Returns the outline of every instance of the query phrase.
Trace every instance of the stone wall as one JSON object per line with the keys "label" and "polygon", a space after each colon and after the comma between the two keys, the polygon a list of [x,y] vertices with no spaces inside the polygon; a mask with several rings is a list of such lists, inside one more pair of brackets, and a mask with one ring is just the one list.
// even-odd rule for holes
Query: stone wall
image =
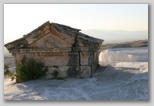
{"label": "stone wall", "polygon": [[64,49],[53,48],[55,49],[50,49],[46,50],[42,49],[22,49],[18,50],[15,54],[16,61],[19,62],[25,55],[26,59],[33,58],[39,61],[41,61],[45,63],[45,67],[46,65],[48,67],[48,71],[46,74],[46,78],[50,79],[51,78],[53,77],[52,74],[54,70],[57,70],[59,73],[58,77],[66,78],[70,77],[69,78],[81,77],[83,78],[92,77],[92,74],[95,72],[98,61],[97,52],[91,51],[90,51],[87,49],[84,50],[86,51],[71,51],[72,49],[70,48]]}

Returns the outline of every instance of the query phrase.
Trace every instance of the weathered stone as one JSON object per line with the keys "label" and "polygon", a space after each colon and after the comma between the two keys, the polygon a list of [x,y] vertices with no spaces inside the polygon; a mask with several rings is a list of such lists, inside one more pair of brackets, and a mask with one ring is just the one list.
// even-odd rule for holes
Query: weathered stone
{"label": "weathered stone", "polygon": [[55,23],[50,23],[49,21],[45,23],[21,38],[9,43],[5,44],[5,47],[15,56],[16,62],[21,61],[22,57],[26,57],[26,59],[33,58],[38,61],[44,62],[46,67],[47,66],[49,70],[46,74],[46,78],[53,78],[52,74],[55,69],[59,72],[59,77],[83,77],[83,78],[87,77],[91,77],[96,68],[96,67],[98,63],[98,50],[103,41],[103,40],[95,38],[89,36],[79,32],[80,30],[81,29],[72,28],[68,26]]}
{"label": "weathered stone", "polygon": [[73,52],[69,53],[69,59],[68,57],[69,60],[67,64],[67,65],[72,66],[78,66],[79,64],[79,56],[78,52]]}
{"label": "weathered stone", "polygon": [[76,78],[80,76],[80,67],[78,66],[70,66],[68,70],[67,71],[67,76],[70,78]]}
{"label": "weathered stone", "polygon": [[63,66],[67,65],[68,61],[69,61],[69,57],[67,55],[64,55],[60,56],[45,56],[43,60],[42,60],[45,64],[45,66]]}
{"label": "weathered stone", "polygon": [[58,69],[54,67],[48,67],[48,71],[46,73],[46,78],[49,79],[53,78],[52,73],[56,70]]}
{"label": "weathered stone", "polygon": [[70,67],[71,66],[61,66],[57,69],[59,70],[59,74],[58,77],[65,78],[67,78],[68,77],[67,72]]}
{"label": "weathered stone", "polygon": [[83,51],[85,52],[80,52],[80,64],[83,65],[91,65],[91,55],[90,54],[92,53],[88,52],[87,52]]}
{"label": "weathered stone", "polygon": [[58,66],[60,67],[56,66],[58,67],[48,67],[48,72],[46,72],[46,78],[49,79],[54,78],[54,76],[52,76],[52,75],[55,70],[58,71],[58,77],[63,78],[67,78],[67,70],[68,70],[70,66]]}
{"label": "weathered stone", "polygon": [[80,77],[85,78],[91,77],[91,67],[89,66],[80,66]]}
{"label": "weathered stone", "polygon": [[98,64],[92,64],[91,66],[91,70],[92,74],[95,73],[97,68],[98,68]]}

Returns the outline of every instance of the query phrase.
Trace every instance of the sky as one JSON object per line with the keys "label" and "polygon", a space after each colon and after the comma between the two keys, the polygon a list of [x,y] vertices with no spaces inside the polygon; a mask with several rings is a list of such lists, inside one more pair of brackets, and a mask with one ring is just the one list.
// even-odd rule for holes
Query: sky
{"label": "sky", "polygon": [[[139,33],[136,34],[138,34],[138,38],[142,37],[144,38],[148,38],[148,8],[148,4],[4,4],[4,44],[22,37],[24,35],[30,32],[47,21],[53,22],[70,26],[76,28],[80,29],[84,32],[92,36],[100,38],[106,38],[111,40],[112,42],[112,39],[120,37],[122,35],[114,34],[115,31],[136,32],[147,32],[146,34],[140,36]],[[110,36],[104,34],[106,34],[107,33],[102,33],[102,35],[97,35],[97,30],[102,31],[106,31],[110,32]],[[122,40],[123,38],[127,39],[136,35],[129,36],[129,34],[125,34],[127,35],[123,35]],[[93,33],[89,32],[93,31]]]}

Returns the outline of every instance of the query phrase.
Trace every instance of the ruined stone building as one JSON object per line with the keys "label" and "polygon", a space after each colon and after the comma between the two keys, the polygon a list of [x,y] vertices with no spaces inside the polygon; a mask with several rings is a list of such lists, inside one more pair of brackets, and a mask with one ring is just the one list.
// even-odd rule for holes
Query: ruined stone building
{"label": "ruined stone building", "polygon": [[53,70],[57,69],[59,72],[59,77],[63,77],[65,78],[72,77],[76,78],[77,77],[81,77],[85,78],[88,77],[92,77],[92,76],[95,71],[98,64],[98,57],[99,53],[98,51],[103,41],[103,40],[91,37],[87,35],[80,32],[82,30],[78,29],[72,28],[71,27],[55,23],[51,23],[48,21],[31,32],[25,35],[21,38],[9,43],[5,44],[5,46],[9,51],[15,58],[17,63],[19,61],[23,58],[24,55],[26,58],[33,58],[41,61],[45,63],[45,66],[49,67],[48,68],[48,72],[46,73],[46,77],[48,78],[52,78],[52,74]]}

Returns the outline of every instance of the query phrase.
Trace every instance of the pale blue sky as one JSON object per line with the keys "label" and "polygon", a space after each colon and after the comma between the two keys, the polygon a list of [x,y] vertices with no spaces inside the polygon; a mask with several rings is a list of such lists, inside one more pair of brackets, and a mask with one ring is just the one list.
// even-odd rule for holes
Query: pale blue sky
{"label": "pale blue sky", "polygon": [[[23,35],[28,33],[42,24],[47,21],[54,22],[67,25],[78,28],[84,31],[85,30],[90,30],[94,29],[101,30],[114,30],[135,31],[148,31],[148,4],[43,4],[5,4],[4,7],[4,43],[10,42],[23,36]],[[103,36],[102,34],[102,38],[103,40]]]}

